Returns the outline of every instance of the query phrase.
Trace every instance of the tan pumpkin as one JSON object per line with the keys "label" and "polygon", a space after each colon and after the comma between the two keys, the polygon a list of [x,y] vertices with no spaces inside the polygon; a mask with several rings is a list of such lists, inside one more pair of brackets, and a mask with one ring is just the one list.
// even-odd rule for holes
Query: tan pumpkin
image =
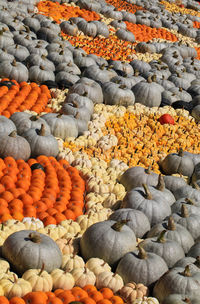
{"label": "tan pumpkin", "polygon": [[75,281],[75,285],[80,287],[82,288],[87,285],[95,285],[96,279],[96,277],[94,273],[87,268],[85,267],[83,268],[75,268],[71,273],[73,276]]}
{"label": "tan pumpkin", "polygon": [[24,272],[22,278],[30,283],[32,288],[32,291],[45,291],[43,292],[51,291],[53,286],[53,283],[51,275],[46,271],[44,269],[44,263],[42,269],[30,269]]}
{"label": "tan pumpkin", "polygon": [[63,254],[67,254],[69,255],[79,251],[79,242],[74,239],[73,237],[67,238],[63,238],[65,237],[61,238],[60,238],[56,240],[56,243],[59,247],[62,253]]}
{"label": "tan pumpkin", "polygon": [[24,218],[23,218],[22,222],[27,230],[37,230],[41,228],[44,228],[44,225],[42,221],[37,218],[30,217],[26,217]]}
{"label": "tan pumpkin", "polygon": [[51,273],[51,275],[53,283],[53,289],[60,289],[69,290],[73,288],[75,284],[75,281],[73,275],[70,273],[61,269],[54,269]]}
{"label": "tan pumpkin", "polygon": [[79,224],[76,222],[72,220],[63,220],[65,221],[61,221],[60,225],[64,227],[66,229],[66,233],[70,233],[76,235],[81,230]]}
{"label": "tan pumpkin", "polygon": [[18,276],[14,275],[13,279],[3,279],[0,281],[0,285],[3,289],[4,293],[4,296],[10,299],[13,297],[22,297],[26,294],[32,291],[32,289],[31,284],[27,281],[21,278],[17,278],[17,277]]}
{"label": "tan pumpkin", "polygon": [[85,263],[83,259],[79,256],[74,254],[69,255],[65,254],[62,257],[62,264],[61,266],[62,270],[68,270],[66,271],[70,272],[74,269],[77,268],[81,268],[85,267]]}
{"label": "tan pumpkin", "polygon": [[10,265],[5,259],[1,258],[0,259],[0,273],[5,273],[10,269]]}
{"label": "tan pumpkin", "polygon": [[159,304],[159,302],[156,298],[152,297],[142,297],[144,298],[137,299],[132,302],[132,304]]}
{"label": "tan pumpkin", "polygon": [[120,275],[117,274],[109,271],[105,271],[100,273],[99,273],[96,278],[96,287],[99,289],[106,287],[112,289],[113,292],[115,293],[119,291],[124,285],[123,280]]}
{"label": "tan pumpkin", "polygon": [[136,299],[139,298],[143,298],[143,297],[148,295],[148,288],[141,283],[135,284],[137,283],[131,282],[129,283],[128,283],[119,290],[119,293],[120,295],[126,302],[131,303]]}
{"label": "tan pumpkin", "polygon": [[50,237],[55,241],[61,238],[65,235],[67,231],[66,228],[60,225],[47,225],[45,228],[45,234],[46,234]]}
{"label": "tan pumpkin", "polygon": [[86,263],[86,267],[93,272],[96,276],[100,273],[106,271],[111,271],[111,268],[108,263],[106,263],[103,259],[97,258],[90,258]]}

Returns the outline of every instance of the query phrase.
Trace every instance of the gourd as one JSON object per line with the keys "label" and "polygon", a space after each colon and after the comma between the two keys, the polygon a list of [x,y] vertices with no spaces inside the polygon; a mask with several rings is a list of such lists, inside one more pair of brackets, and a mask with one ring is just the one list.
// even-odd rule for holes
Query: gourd
{"label": "gourd", "polygon": [[75,281],[75,285],[80,287],[82,288],[87,285],[89,284],[91,285],[95,285],[96,279],[96,278],[95,274],[86,267],[82,268],[76,268],[71,271],[71,273]]}
{"label": "gourd", "polygon": [[62,255],[59,248],[53,240],[49,237],[43,234],[36,232],[32,230],[23,230],[11,234],[5,241],[2,247],[2,253],[3,257],[7,260],[18,273],[23,274],[26,270],[31,269],[41,269],[44,262],[45,263],[44,268],[47,272],[51,272],[52,270],[61,266],[62,260]]}
{"label": "gourd", "polygon": [[90,270],[97,276],[100,273],[106,271],[111,271],[111,267],[103,260],[98,258],[91,258],[86,262],[85,266]]}

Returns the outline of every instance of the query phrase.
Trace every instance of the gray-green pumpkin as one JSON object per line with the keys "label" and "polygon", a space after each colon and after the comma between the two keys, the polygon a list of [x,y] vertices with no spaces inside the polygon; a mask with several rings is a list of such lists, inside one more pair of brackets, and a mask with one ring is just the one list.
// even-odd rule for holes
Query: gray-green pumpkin
{"label": "gray-green pumpkin", "polygon": [[165,194],[151,186],[147,186],[146,184],[143,184],[143,187],[138,187],[133,189],[127,193],[123,200],[122,207],[126,208],[130,208],[142,211],[148,218],[151,225],[152,226],[159,223],[171,214],[171,209],[169,204],[165,198]]}
{"label": "gray-green pumpkin", "polygon": [[185,198],[178,199],[171,207],[172,211],[172,213],[181,213],[181,210],[183,205],[187,207],[189,213],[198,215],[199,217],[200,215],[200,210],[199,203],[189,198],[185,197]]}
{"label": "gray-green pumpkin", "polygon": [[119,221],[123,220],[127,221],[127,224],[126,225],[130,227],[134,232],[137,238],[142,238],[150,229],[150,224],[148,219],[146,215],[142,212],[141,211],[129,208],[122,208],[117,210],[110,215],[109,220]]}
{"label": "gray-green pumpkin", "polygon": [[64,115],[55,113],[48,113],[41,116],[41,118],[45,120],[50,127],[51,133],[56,137],[62,138],[64,140],[68,137],[75,137],[75,139],[78,135],[78,130],[76,122],[74,118],[68,115]]}
{"label": "gray-green pumpkin", "polygon": [[184,267],[184,268],[189,265],[191,270],[194,271],[199,271],[200,267],[200,256],[195,257],[197,258],[191,257],[185,257],[179,260],[174,266],[175,267]]}
{"label": "gray-green pumpkin", "polygon": [[44,263],[44,269],[48,272],[60,267],[62,262],[62,255],[60,250],[58,246],[51,238],[46,235],[36,232],[32,230],[22,230],[11,234],[5,241],[2,247],[2,254],[5,259],[11,264],[18,274],[23,274],[26,270],[31,269],[41,269]]}
{"label": "gray-green pumpkin", "polygon": [[166,230],[163,230],[158,237],[148,238],[143,241],[142,240],[141,246],[148,252],[152,252],[160,256],[164,259],[166,263],[169,268],[172,268],[177,261],[185,257],[185,254],[183,249],[178,242],[168,239],[165,236]]}
{"label": "gray-green pumpkin", "polygon": [[200,297],[200,271],[197,272],[191,271],[189,265],[184,268],[179,267],[173,268],[167,273],[162,277],[158,281],[155,286],[153,291],[153,295],[161,302],[168,296],[171,294],[179,293],[180,294],[185,294],[189,296],[196,296]]}
{"label": "gray-green pumpkin", "polygon": [[136,246],[136,238],[134,233],[126,224],[125,226],[126,221],[117,222],[112,220],[106,220],[108,221],[99,222],[92,225],[85,231],[80,241],[81,254],[85,260],[87,260],[93,257],[101,258],[111,266],[116,265],[120,258],[122,258],[126,253],[130,251],[135,250]]}
{"label": "gray-green pumpkin", "polygon": [[16,129],[9,134],[4,133],[0,133],[0,157],[3,158],[10,156],[17,160],[19,159],[28,160],[31,154],[31,149],[28,141],[24,138],[18,135],[17,134]]}
{"label": "gray-green pumpkin", "polygon": [[173,240],[179,243],[183,249],[186,254],[194,244],[194,240],[192,236],[188,230],[187,229],[180,225],[175,223],[173,218],[171,215],[168,219],[168,220],[163,221],[163,222],[153,226],[151,230],[148,232],[147,237],[153,237],[158,236],[163,230],[167,230],[166,231],[165,235],[167,239]]}
{"label": "gray-green pumpkin", "polygon": [[59,151],[58,142],[52,134],[46,133],[45,128],[45,127],[42,123],[41,128],[37,129],[38,128],[33,128],[29,129],[22,134],[23,137],[29,142],[31,149],[31,153],[32,157],[36,157],[40,155],[52,156],[55,157],[58,155]]}
{"label": "gray-green pumpkin", "polygon": [[181,212],[172,214],[173,218],[174,218],[175,222],[181,225],[187,229],[191,234],[195,241],[199,236],[200,238],[200,228],[199,230],[200,224],[200,219],[199,215],[189,212],[189,211],[186,205],[183,204],[181,208]]}
{"label": "gray-green pumpkin", "polygon": [[168,154],[165,158],[160,164],[161,167],[163,172],[168,175],[175,174],[179,173],[185,176],[191,177],[194,170],[194,166],[193,162],[191,158],[183,154],[183,150],[181,148],[178,153],[174,153]]}
{"label": "gray-green pumpkin", "polygon": [[141,283],[147,286],[151,285],[159,279],[162,275],[168,271],[168,268],[164,260],[158,255],[154,253],[146,252],[139,244],[139,252],[138,250],[125,254],[123,258],[120,261],[117,267],[116,271],[122,278],[125,284],[130,282]]}
{"label": "gray-green pumpkin", "polygon": [[162,304],[198,304],[200,303],[199,301],[199,297],[197,296],[192,297],[182,294],[172,294],[168,296],[163,300]]}
{"label": "gray-green pumpkin", "polygon": [[158,174],[157,174],[150,170],[150,168],[146,169],[142,167],[137,166],[128,169],[124,172],[120,178],[120,182],[126,189],[126,191],[129,191],[134,188],[142,186],[142,184],[148,184],[146,185],[156,186],[158,183]]}

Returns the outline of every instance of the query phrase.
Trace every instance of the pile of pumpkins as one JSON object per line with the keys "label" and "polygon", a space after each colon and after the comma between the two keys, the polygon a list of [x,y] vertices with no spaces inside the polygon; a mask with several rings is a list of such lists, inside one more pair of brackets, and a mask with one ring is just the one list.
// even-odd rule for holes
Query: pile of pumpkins
{"label": "pile of pumpkins", "polygon": [[[99,117],[94,111],[95,104],[127,107],[139,103],[150,108],[167,106],[186,109],[198,122],[200,118],[200,68],[197,51],[200,40],[200,30],[193,27],[193,22],[200,22],[198,14],[200,8],[194,0],[183,0],[182,4],[187,10],[194,9],[194,14],[171,13],[159,0],[130,0],[126,3],[142,6],[145,10],[137,10],[135,14],[117,9],[104,0],[59,0],[64,5],[70,5],[97,12],[103,19],[99,21],[88,21],[80,17],[74,17],[57,23],[43,14],[38,14],[36,5],[40,0],[0,1],[0,77],[21,82],[34,82],[45,85],[51,90],[52,99],[58,98],[61,90],[65,90],[59,103],[59,111],[38,115],[30,111],[12,113],[10,118],[0,115],[0,158],[12,157],[16,160],[27,160],[43,155],[60,159],[69,157],[71,165],[80,168],[81,174],[87,182],[85,196],[85,214],[77,216],[76,220],[63,220],[57,225],[45,225],[37,218],[25,217],[21,222],[11,218],[0,225],[0,304],[3,296],[10,300],[15,297],[22,297],[32,292],[49,292],[59,290],[71,290],[76,286],[82,288],[95,285],[97,289],[108,288],[118,297],[109,302],[95,301],[99,304],[147,304],[199,303],[200,289],[200,155],[187,152],[181,149],[176,153],[172,153],[160,160],[160,175],[147,168],[138,166],[129,168],[125,163],[114,159],[108,165],[101,160],[89,158],[80,151],[73,153],[69,148],[67,157],[60,148],[66,138],[81,140],[81,135],[87,135],[91,146],[98,142],[100,148],[116,146],[118,139],[115,135],[103,136],[101,129],[111,114]],[[157,53],[161,59],[147,62],[137,59],[128,62],[109,60],[87,53],[63,38],[63,34],[73,36],[81,33],[90,37],[102,36],[107,39],[113,26],[116,30],[118,39],[130,42],[130,46],[140,53]],[[188,43],[180,42],[153,41],[136,43],[134,34],[126,29],[126,22],[135,23],[156,28],[164,27],[176,33],[177,37],[188,37]],[[11,86],[16,84],[1,80],[1,86]],[[119,107],[115,110],[121,116]],[[106,18],[110,20],[109,24],[105,23]]]}

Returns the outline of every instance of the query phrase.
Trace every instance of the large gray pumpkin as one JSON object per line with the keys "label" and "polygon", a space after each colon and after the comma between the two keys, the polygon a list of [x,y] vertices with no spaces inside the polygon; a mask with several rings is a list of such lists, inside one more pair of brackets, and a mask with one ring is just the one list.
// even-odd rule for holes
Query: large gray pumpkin
{"label": "large gray pumpkin", "polygon": [[169,204],[165,198],[165,194],[158,190],[153,187],[143,184],[143,187],[138,187],[133,189],[127,193],[123,200],[122,207],[135,209],[138,210],[142,211],[148,218],[151,225],[151,226],[159,223],[171,214],[171,209]]}
{"label": "large gray pumpkin", "polygon": [[191,257],[187,256],[189,257],[185,257],[179,260],[174,266],[175,267],[184,267],[184,268],[188,265],[189,265],[191,270],[194,271],[199,271],[200,267],[200,256],[195,257],[197,258]]}
{"label": "large gray pumpkin", "polygon": [[142,184],[148,184],[146,185],[156,186],[158,182],[158,174],[155,173],[150,170],[150,168],[146,169],[142,167],[137,166],[128,169],[124,172],[120,178],[120,182],[126,189],[126,191],[130,191],[132,189],[136,187],[142,186]]}
{"label": "large gray pumpkin", "polygon": [[126,253],[130,251],[135,250],[136,246],[136,238],[134,233],[126,224],[125,226],[126,221],[117,222],[110,220],[106,220],[108,221],[99,222],[92,225],[85,231],[81,239],[80,244],[81,252],[84,259],[87,260],[93,257],[97,257],[102,259],[110,265],[112,266],[116,264]]}
{"label": "large gray pumpkin", "polygon": [[11,264],[18,274],[23,274],[26,270],[31,269],[41,269],[44,263],[44,269],[48,272],[60,267],[62,262],[62,255],[60,250],[56,243],[52,239],[46,235],[30,230],[22,230],[11,234],[5,241],[2,247],[2,254],[5,259]]}
{"label": "large gray pumpkin", "polygon": [[183,249],[178,242],[165,238],[165,234],[166,230],[163,230],[158,237],[148,238],[144,240],[141,244],[144,249],[148,252],[152,252],[160,256],[164,259],[166,263],[169,268],[172,268],[177,261],[185,257],[185,254]]}
{"label": "large gray pumpkin", "polygon": [[45,126],[42,124],[40,129],[34,128],[29,129],[22,134],[23,137],[29,142],[31,149],[31,153],[32,157],[36,157],[40,155],[52,156],[55,157],[58,155],[59,151],[58,143],[54,136],[50,134],[45,132]]}
{"label": "large gray pumpkin", "polygon": [[10,156],[17,160],[18,159],[28,160],[31,154],[31,149],[29,144],[27,140],[24,138],[16,134],[18,133],[14,130],[9,134],[4,133],[0,133],[0,157],[3,158]]}
{"label": "large gray pumpkin", "polygon": [[51,133],[56,137],[62,138],[64,141],[66,137],[75,137],[75,139],[78,135],[78,130],[76,122],[74,118],[68,115],[65,115],[53,113],[48,113],[41,116],[41,118],[45,120],[50,127]]}
{"label": "large gray pumpkin", "polygon": [[110,215],[109,220],[121,221],[122,220],[127,220],[127,226],[129,226],[134,232],[136,236],[136,237],[141,238],[145,235],[145,233],[149,231],[150,229],[150,224],[148,219],[146,215],[142,212],[141,211],[129,208],[123,208],[117,210]]}
{"label": "large gray pumpkin", "polygon": [[164,260],[158,255],[154,253],[149,252],[145,252],[145,251],[139,244],[139,251],[130,252],[125,255],[120,261],[117,267],[116,272],[122,277],[125,284],[130,282],[141,283],[148,286],[157,281],[164,273],[168,271],[168,268]]}
{"label": "large gray pumpkin", "polygon": [[197,296],[192,297],[182,294],[172,294],[168,296],[163,300],[162,304],[188,304],[186,303],[191,304],[198,304],[200,303],[199,301],[199,297]]}
{"label": "large gray pumpkin", "polygon": [[170,216],[168,220],[164,221],[163,222],[153,226],[151,230],[148,232],[147,236],[150,237],[158,236],[163,230],[166,230],[166,234],[165,235],[167,239],[173,240],[179,243],[182,247],[185,253],[187,253],[194,244],[194,240],[192,236],[188,230],[182,226],[178,224],[175,223],[173,218]]}
{"label": "large gray pumpkin", "polygon": [[22,112],[14,112],[16,113],[12,114],[10,118],[14,123],[17,129],[18,134],[20,135],[24,133],[26,131],[31,128],[41,128],[41,125],[44,124],[46,132],[50,134],[50,128],[46,121],[38,116],[29,114],[30,113]]}
{"label": "large gray pumpkin", "polygon": [[0,115],[0,133],[8,134],[15,130],[16,130],[16,126],[15,125],[12,121],[13,120],[11,120],[6,117],[2,115]]}
{"label": "large gray pumpkin", "polygon": [[152,81],[152,77],[150,76],[148,79],[148,81],[142,81],[138,83],[134,86],[133,85],[132,90],[135,96],[135,102],[137,102],[149,107],[159,107],[161,103],[161,94],[163,90],[163,87],[155,82]]}
{"label": "large gray pumpkin", "polygon": [[104,103],[107,104],[112,105],[129,106],[133,105],[135,102],[135,97],[132,91],[126,87],[126,86],[111,82],[105,82],[102,87],[103,91],[104,99]]}
{"label": "large gray pumpkin", "polygon": [[200,298],[200,272],[192,272],[189,267],[190,266],[186,266],[186,268],[177,267],[172,269],[161,278],[156,284],[153,291],[153,295],[161,302],[168,296],[171,294],[179,293],[180,294],[185,294],[189,296],[199,296]]}
{"label": "large gray pumpkin", "polygon": [[28,80],[28,70],[25,65],[19,62],[16,62],[14,59],[12,62],[8,61],[4,61],[0,63],[0,77],[4,77],[12,79],[14,79],[19,82],[26,81]]}
{"label": "large gray pumpkin", "polygon": [[179,213],[172,214],[173,218],[174,218],[175,222],[181,225],[187,229],[191,234],[195,241],[199,236],[200,238],[200,229],[199,231],[200,223],[200,219],[199,215],[189,212],[187,206],[183,204],[181,208],[181,212]]}
{"label": "large gray pumpkin", "polygon": [[160,164],[161,167],[164,173],[168,175],[179,173],[185,176],[191,177],[192,174],[194,170],[194,166],[193,162],[191,158],[183,154],[183,150],[181,148],[180,151],[178,153],[174,153],[168,154],[165,158]]}

